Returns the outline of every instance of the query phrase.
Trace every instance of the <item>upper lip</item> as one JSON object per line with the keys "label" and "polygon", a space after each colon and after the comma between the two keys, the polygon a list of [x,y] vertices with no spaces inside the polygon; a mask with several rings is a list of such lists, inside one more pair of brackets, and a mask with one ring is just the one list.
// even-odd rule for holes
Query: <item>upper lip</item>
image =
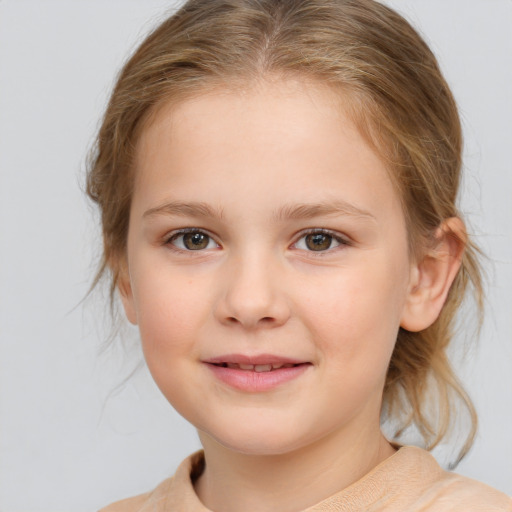
{"label": "upper lip", "polygon": [[202,360],[204,363],[217,364],[225,363],[240,364],[254,365],[277,364],[301,364],[309,362],[302,360],[293,358],[270,354],[245,355],[243,354],[226,354]]}

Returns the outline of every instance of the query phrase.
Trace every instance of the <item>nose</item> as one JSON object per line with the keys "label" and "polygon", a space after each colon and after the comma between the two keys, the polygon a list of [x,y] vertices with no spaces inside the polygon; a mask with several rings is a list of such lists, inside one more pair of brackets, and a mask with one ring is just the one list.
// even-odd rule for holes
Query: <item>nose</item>
{"label": "nose", "polygon": [[253,255],[246,257],[241,257],[226,263],[226,271],[223,276],[222,290],[215,308],[215,315],[220,322],[226,325],[238,325],[250,330],[278,327],[286,323],[290,316],[289,304],[280,277],[282,273],[276,264],[261,256]]}

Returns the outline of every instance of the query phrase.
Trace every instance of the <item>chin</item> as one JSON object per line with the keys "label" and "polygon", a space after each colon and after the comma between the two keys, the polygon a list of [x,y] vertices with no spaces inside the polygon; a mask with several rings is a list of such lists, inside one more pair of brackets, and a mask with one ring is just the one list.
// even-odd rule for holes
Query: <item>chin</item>
{"label": "chin", "polygon": [[215,440],[228,449],[235,452],[246,455],[261,456],[271,456],[282,455],[291,452],[300,447],[290,443],[290,439],[285,440],[279,439],[262,439],[261,436],[250,439],[217,439]]}
{"label": "chin", "polygon": [[295,451],[314,441],[313,439],[306,439],[307,436],[302,435],[286,425],[280,424],[269,426],[265,426],[260,423],[255,422],[251,425],[233,425],[228,429],[222,429],[202,430],[210,438],[211,438],[224,447],[234,452],[247,455],[255,455],[268,456],[281,455]]}

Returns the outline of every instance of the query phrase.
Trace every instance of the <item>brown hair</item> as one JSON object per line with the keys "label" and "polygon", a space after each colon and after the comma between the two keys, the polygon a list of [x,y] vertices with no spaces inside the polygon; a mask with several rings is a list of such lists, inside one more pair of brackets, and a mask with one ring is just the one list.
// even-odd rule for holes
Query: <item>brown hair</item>
{"label": "brown hair", "polygon": [[[265,78],[294,76],[332,87],[350,99],[350,113],[365,138],[386,162],[402,201],[408,227],[411,252],[416,253],[424,248],[444,219],[459,215],[456,206],[461,167],[462,134],[456,104],[434,56],[419,34],[396,12],[373,0],[189,0],[183,7],[157,27],[142,43],[121,71],[110,100],[89,164],[86,193],[101,207],[104,253],[94,284],[107,272],[111,273],[111,299],[115,293],[126,245],[133,180],[133,159],[138,136],[150,116],[164,101],[176,102],[219,86],[232,88]],[[453,398],[458,398],[470,414],[472,426],[460,456],[467,452],[475,435],[476,415],[472,404],[452,370],[445,352],[453,336],[455,315],[471,283],[481,312],[482,300],[481,277],[474,244],[468,242],[462,263],[440,316],[432,326],[420,332],[399,331],[384,390],[383,411],[397,423],[399,433],[412,424],[418,428],[427,448],[432,448],[446,436],[453,421]]]}

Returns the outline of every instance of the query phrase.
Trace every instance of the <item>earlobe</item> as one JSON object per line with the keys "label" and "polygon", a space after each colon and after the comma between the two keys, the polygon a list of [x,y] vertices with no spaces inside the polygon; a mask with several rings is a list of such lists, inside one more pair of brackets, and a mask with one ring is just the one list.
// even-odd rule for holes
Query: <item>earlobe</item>
{"label": "earlobe", "polygon": [[404,329],[415,332],[425,329],[434,323],[438,317],[445,303],[448,293],[460,267],[467,239],[464,223],[457,216],[445,220],[436,231],[433,246],[425,252],[420,261],[415,263],[411,269],[410,285],[404,308],[400,325]]}
{"label": "earlobe", "polygon": [[127,264],[123,264],[119,270],[117,282],[117,286],[123,305],[124,310],[128,321],[134,325],[137,325],[137,318],[134,301],[132,287]]}

